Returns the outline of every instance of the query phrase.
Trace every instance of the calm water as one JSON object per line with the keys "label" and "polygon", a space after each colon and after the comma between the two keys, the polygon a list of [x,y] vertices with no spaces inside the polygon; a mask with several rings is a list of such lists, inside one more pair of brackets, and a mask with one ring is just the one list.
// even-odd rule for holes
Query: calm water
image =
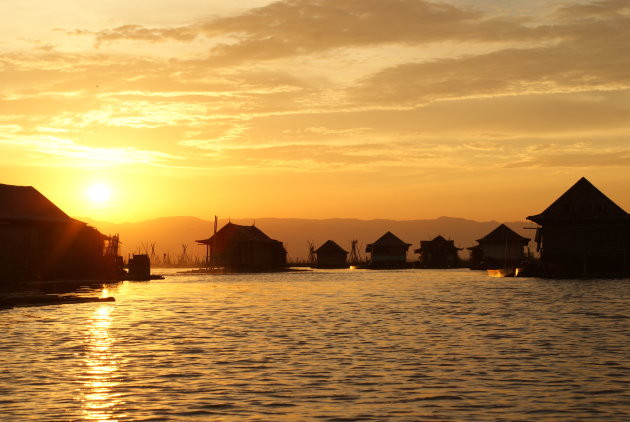
{"label": "calm water", "polygon": [[123,284],[109,289],[116,303],[65,305],[0,311],[0,419],[10,421],[167,421],[190,420],[229,421],[560,421],[630,421],[630,280],[564,281],[529,279],[492,279],[479,272],[465,270],[441,271],[415,270],[387,272],[346,270],[254,275],[168,276],[166,280]]}

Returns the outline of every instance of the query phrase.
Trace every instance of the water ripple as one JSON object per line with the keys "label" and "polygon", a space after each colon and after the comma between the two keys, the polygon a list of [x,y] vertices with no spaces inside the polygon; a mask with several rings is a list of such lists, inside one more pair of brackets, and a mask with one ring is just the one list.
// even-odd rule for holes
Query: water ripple
{"label": "water ripple", "polygon": [[110,289],[116,303],[0,310],[2,370],[0,374],[0,409],[4,420],[37,421],[166,421],[178,420],[257,421],[281,420],[362,421],[492,421],[497,420],[588,421],[593,420],[624,421],[630,419],[630,293],[630,280],[586,280],[489,279],[480,273],[465,270],[441,271],[318,271],[301,273],[226,275],[169,275],[166,280],[147,283],[123,283]]}

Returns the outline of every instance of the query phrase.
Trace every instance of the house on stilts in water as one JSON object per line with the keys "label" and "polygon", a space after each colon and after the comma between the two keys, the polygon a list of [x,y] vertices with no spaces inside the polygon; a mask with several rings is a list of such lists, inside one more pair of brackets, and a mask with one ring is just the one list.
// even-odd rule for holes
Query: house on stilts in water
{"label": "house on stilts in water", "polygon": [[119,279],[123,277],[122,258],[118,256],[118,236],[108,237],[89,225],[70,217],[33,187],[0,184],[0,287],[8,289],[20,289],[30,282],[56,280],[90,280]]}
{"label": "house on stilts in water", "polygon": [[526,257],[525,250],[530,240],[520,235],[504,224],[501,224],[496,228],[485,236],[477,240],[478,245],[468,248],[471,254],[470,265],[471,269],[499,269],[515,268],[520,266]]}
{"label": "house on stilts in water", "polygon": [[197,241],[198,244],[206,245],[207,251],[207,267],[211,269],[223,269],[227,271],[246,272],[282,271],[286,266],[286,257],[287,253],[281,241],[272,239],[255,226],[240,225],[229,222],[209,238]]}
{"label": "house on stilts in water", "polygon": [[583,177],[541,213],[526,218],[537,223],[536,241],[541,257],[541,275],[565,277],[584,276],[626,276],[630,274],[630,215]]}
{"label": "house on stilts in water", "polygon": [[335,242],[331,240],[328,240],[316,250],[314,252],[316,256],[316,261],[315,266],[318,268],[344,268],[348,267],[347,258],[349,252],[342,248]]}
{"label": "house on stilts in water", "polygon": [[388,231],[376,241],[366,246],[366,252],[371,254],[368,263],[368,268],[379,269],[386,269],[409,268],[409,264],[407,261],[407,252],[411,244],[406,243],[392,233]]}
{"label": "house on stilts in water", "polygon": [[432,240],[420,241],[420,248],[413,251],[419,255],[419,260],[417,265],[421,268],[454,268],[460,266],[460,260],[457,252],[462,248],[457,248],[454,244],[454,240],[446,240],[443,236],[439,235]]}

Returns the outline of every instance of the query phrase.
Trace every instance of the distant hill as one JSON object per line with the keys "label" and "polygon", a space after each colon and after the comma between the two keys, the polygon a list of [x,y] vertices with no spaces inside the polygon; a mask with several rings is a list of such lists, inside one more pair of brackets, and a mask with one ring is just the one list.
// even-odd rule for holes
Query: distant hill
{"label": "distant hill", "polygon": [[[407,243],[411,243],[409,259],[417,258],[412,249],[418,249],[420,240],[429,240],[438,235],[454,240],[456,246],[464,249],[476,244],[475,240],[481,238],[497,227],[501,223],[494,221],[480,222],[460,218],[442,217],[436,219],[426,220],[408,220],[404,221],[380,219],[372,220],[346,219],[326,219],[318,220],[285,218],[231,219],[232,223],[248,225],[254,224],[272,238],[283,242],[291,260],[308,258],[308,242],[312,241],[317,248],[328,239],[333,240],[346,250],[350,249],[351,239],[357,239],[360,247],[360,255],[365,255],[365,245],[376,240],[386,232],[390,231]],[[213,222],[193,217],[166,217],[141,222],[117,224],[92,220],[85,218],[79,218],[106,234],[120,233],[123,256],[140,251],[154,243],[157,255],[168,253],[173,257],[182,254],[182,245],[186,245],[188,255],[202,256],[206,253],[203,247],[195,244],[195,240],[207,238],[212,234]],[[533,239],[534,231],[523,227],[533,227],[532,223],[523,221],[503,222],[521,235]],[[226,219],[219,219],[219,228],[229,221]],[[462,256],[468,256],[464,250]]]}

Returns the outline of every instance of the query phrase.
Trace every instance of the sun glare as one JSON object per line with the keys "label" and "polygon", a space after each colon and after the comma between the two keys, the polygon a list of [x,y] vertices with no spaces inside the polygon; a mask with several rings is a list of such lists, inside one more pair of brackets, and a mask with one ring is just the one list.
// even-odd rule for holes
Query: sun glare
{"label": "sun glare", "polygon": [[111,197],[111,189],[107,185],[99,183],[100,184],[93,184],[87,188],[87,196],[92,202],[97,203],[104,203],[108,201]]}

